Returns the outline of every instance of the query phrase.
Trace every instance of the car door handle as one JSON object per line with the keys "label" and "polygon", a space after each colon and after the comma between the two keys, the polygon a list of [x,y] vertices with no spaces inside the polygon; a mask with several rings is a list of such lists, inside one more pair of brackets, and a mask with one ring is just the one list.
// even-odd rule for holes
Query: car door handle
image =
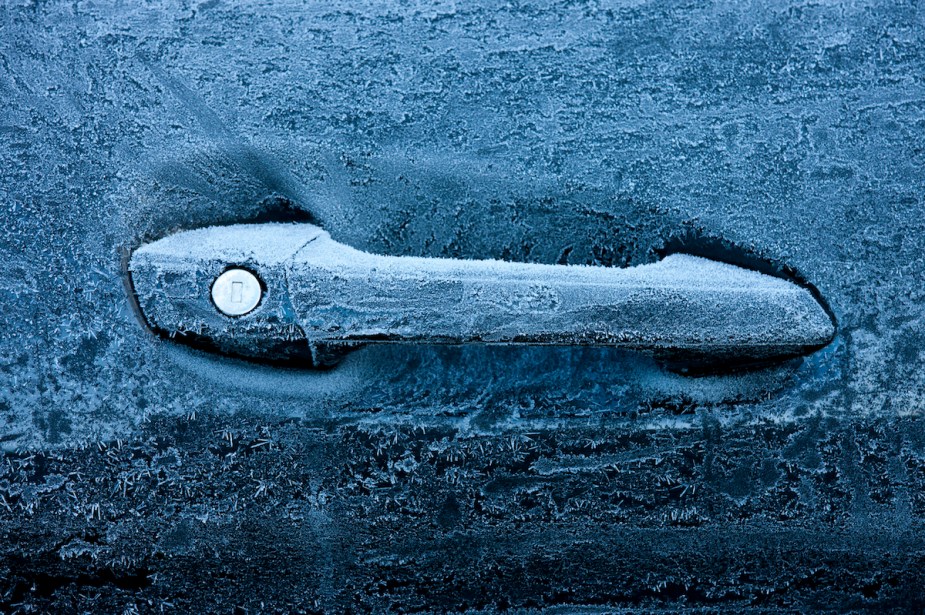
{"label": "car door handle", "polygon": [[331,365],[349,348],[375,342],[446,344],[474,343],[619,346],[633,349],[738,361],[777,359],[801,355],[827,344],[834,335],[834,322],[809,290],[790,281],[732,265],[686,254],[673,254],[658,262],[624,269],[593,266],[532,264],[497,261],[385,256],[359,251],[334,240],[317,225],[303,224],[241,224],[180,232],[136,249],[128,266],[138,308],[150,328],[163,336],[234,355],[270,361],[307,359],[315,366]]}

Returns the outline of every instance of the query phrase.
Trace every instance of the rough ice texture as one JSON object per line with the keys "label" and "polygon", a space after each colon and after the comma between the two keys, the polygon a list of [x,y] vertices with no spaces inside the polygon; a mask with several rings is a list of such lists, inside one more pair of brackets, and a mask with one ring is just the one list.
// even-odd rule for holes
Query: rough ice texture
{"label": "rough ice texture", "polygon": [[[150,325],[166,336],[193,334],[220,349],[230,349],[242,355],[261,359],[268,341],[302,341],[311,344],[349,342],[511,343],[624,346],[632,348],[721,353],[745,360],[793,354],[825,345],[835,332],[831,319],[807,289],[782,279],[694,256],[674,253],[658,263],[626,268],[511,263],[494,260],[471,260],[381,256],[362,252],[340,244],[311,224],[262,224],[207,228],[176,234],[136,250],[129,267],[141,311]],[[219,315],[209,299],[209,289],[217,272],[231,266],[246,266],[260,275],[266,287],[266,299],[252,312],[239,319]]]}
{"label": "rough ice texture", "polygon": [[[265,3],[219,2],[99,3],[10,1],[0,5],[0,443],[8,451],[0,466],[0,611],[15,603],[41,611],[256,611],[409,612],[518,609],[681,610],[922,610],[925,508],[925,215],[925,22],[921,3],[860,1],[513,3]],[[612,348],[368,346],[328,373],[290,372],[217,359],[150,336],[134,321],[120,274],[119,252],[184,229],[244,222],[284,203],[310,214],[338,242],[378,254],[628,267],[653,262],[665,240],[685,234],[721,238],[795,270],[819,289],[840,324],[834,343],[788,370],[720,378],[683,378],[638,355]]]}

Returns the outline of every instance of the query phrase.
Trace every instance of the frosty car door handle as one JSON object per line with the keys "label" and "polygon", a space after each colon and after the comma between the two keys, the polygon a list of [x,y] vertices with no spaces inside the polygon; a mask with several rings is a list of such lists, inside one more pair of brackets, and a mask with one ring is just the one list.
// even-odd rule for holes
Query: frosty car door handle
{"label": "frosty car door handle", "polygon": [[149,326],[160,335],[230,354],[265,360],[309,359],[316,367],[332,364],[345,349],[372,342],[473,343],[619,346],[642,350],[750,360],[798,356],[827,344],[835,334],[832,319],[808,290],[789,281],[728,264],[685,254],[673,254],[656,263],[623,269],[593,266],[528,264],[496,261],[382,256],[359,251],[334,241],[327,232],[312,224],[263,224],[216,227],[181,232],[138,248],[130,258],[129,271],[139,308]]}

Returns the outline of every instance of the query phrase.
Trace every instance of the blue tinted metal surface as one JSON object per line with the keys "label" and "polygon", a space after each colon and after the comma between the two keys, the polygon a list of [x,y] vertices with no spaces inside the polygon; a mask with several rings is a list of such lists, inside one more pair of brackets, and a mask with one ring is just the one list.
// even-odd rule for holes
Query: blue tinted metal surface
{"label": "blue tinted metal surface", "polygon": [[[233,3],[212,1],[121,5],[6,2],[0,11],[0,443],[7,452],[0,469],[0,600],[41,610],[214,609],[409,611],[522,608],[832,608],[922,606],[925,366],[924,216],[925,14],[915,2],[647,3]],[[834,343],[801,363],[737,375],[688,378],[616,349],[366,348],[329,372],[280,371],[179,349],[140,328],[126,299],[120,253],[179,230],[210,225],[309,217],[345,245],[380,254],[620,266],[654,263],[671,246],[722,252],[767,264],[816,288],[840,326]]]}

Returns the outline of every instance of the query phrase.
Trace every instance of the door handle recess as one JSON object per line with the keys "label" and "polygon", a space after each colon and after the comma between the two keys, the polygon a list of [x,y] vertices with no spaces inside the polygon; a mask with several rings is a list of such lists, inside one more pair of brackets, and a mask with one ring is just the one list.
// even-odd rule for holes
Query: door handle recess
{"label": "door handle recess", "polygon": [[834,322],[809,290],[784,279],[693,255],[673,254],[656,263],[623,269],[593,266],[528,264],[497,261],[384,256],[363,252],[337,242],[316,225],[304,224],[242,224],[181,232],[139,247],[130,258],[129,271],[138,307],[149,327],[160,335],[232,355],[270,361],[309,360],[316,368],[334,364],[347,349],[373,342],[462,344],[467,343],[618,346],[670,355],[689,355],[727,361],[762,361],[794,357],[822,347],[834,337]]}

